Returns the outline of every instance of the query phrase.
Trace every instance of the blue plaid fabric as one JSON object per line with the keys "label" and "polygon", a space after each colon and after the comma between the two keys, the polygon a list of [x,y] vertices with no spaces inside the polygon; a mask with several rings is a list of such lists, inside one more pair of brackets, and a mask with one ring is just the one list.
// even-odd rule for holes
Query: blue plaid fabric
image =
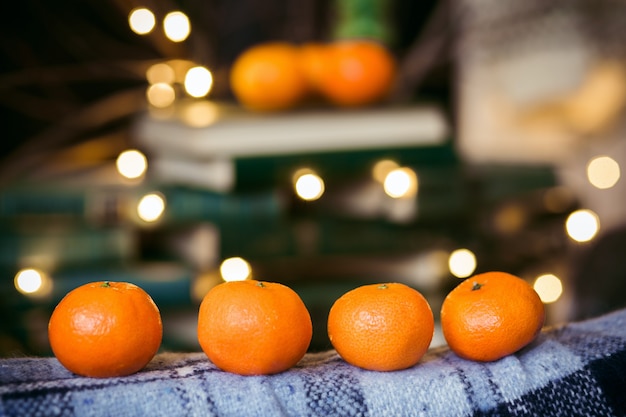
{"label": "blue plaid fabric", "polygon": [[626,416],[626,310],[620,310],[591,320],[545,329],[533,344],[514,355],[489,363],[479,363],[461,359],[445,348],[431,350],[416,367],[396,372],[376,372],[357,369],[342,361],[334,351],[307,354],[300,364],[285,373],[269,376],[241,376],[220,371],[201,353],[161,353],[142,371],[128,377],[101,379],[79,377],[66,371],[55,358],[13,358],[0,360],[0,416],[190,416],[486,416]]}

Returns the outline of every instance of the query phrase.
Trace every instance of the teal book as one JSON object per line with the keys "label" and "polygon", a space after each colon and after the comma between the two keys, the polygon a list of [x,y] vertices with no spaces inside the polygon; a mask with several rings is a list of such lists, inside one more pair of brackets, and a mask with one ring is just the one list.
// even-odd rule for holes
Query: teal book
{"label": "teal book", "polygon": [[41,184],[16,186],[0,190],[0,220],[8,221],[73,222],[94,225],[111,225],[132,224],[137,226],[137,214],[138,204],[145,195],[155,193],[163,197],[165,208],[159,224],[173,224],[202,221],[208,221],[218,223],[233,221],[270,221],[283,215],[287,204],[283,194],[272,189],[258,192],[234,193],[221,193],[195,187],[176,186],[151,183],[130,187],[64,187],[59,184]]}
{"label": "teal book", "polygon": [[0,266],[21,268],[28,267],[55,267],[75,265],[87,265],[100,262],[122,263],[131,261],[136,258],[139,249],[136,230],[128,227],[95,227],[80,225],[59,223],[45,226],[21,228],[4,226],[0,235]]}

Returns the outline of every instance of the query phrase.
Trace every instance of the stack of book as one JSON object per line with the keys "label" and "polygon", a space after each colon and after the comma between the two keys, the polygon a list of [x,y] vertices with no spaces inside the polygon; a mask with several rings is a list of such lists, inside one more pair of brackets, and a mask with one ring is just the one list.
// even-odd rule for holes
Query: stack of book
{"label": "stack of book", "polygon": [[280,113],[252,113],[232,105],[201,102],[188,102],[179,104],[175,111],[163,116],[156,116],[149,112],[137,120],[134,131],[135,145],[150,154],[152,176],[159,181],[198,186],[219,191],[227,191],[248,186],[255,187],[272,185],[290,175],[289,171],[306,164],[326,170],[333,175],[347,175],[361,169],[379,158],[398,157],[400,163],[418,155],[417,149],[450,145],[450,129],[445,115],[438,107],[431,105],[358,109],[309,109]]}

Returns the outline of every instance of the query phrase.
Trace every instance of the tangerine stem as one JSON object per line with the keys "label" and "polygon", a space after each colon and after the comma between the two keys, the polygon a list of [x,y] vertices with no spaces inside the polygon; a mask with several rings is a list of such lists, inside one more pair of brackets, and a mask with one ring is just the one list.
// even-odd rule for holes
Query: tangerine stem
{"label": "tangerine stem", "polygon": [[109,281],[104,281],[101,285],[101,287],[109,287],[111,286]]}
{"label": "tangerine stem", "polygon": [[258,283],[257,281],[257,286],[261,287],[262,288],[267,286],[262,282],[260,280]]}
{"label": "tangerine stem", "polygon": [[376,288],[381,289],[386,289],[388,288],[387,284],[381,284]]}
{"label": "tangerine stem", "polygon": [[473,284],[471,290],[474,291],[478,290],[485,284],[481,284],[477,282],[473,282]]}

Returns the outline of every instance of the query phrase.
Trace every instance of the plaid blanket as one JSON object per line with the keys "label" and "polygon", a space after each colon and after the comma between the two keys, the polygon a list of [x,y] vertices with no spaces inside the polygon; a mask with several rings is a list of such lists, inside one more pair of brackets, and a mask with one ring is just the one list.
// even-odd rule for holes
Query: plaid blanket
{"label": "plaid blanket", "polygon": [[545,329],[534,343],[516,354],[491,363],[478,363],[461,359],[445,348],[431,350],[416,367],[396,372],[377,372],[361,370],[347,364],[333,351],[309,354],[294,368],[278,375],[245,377],[220,371],[201,353],[160,353],[143,371],[127,377],[104,379],[78,377],[65,370],[55,358],[14,358],[0,360],[0,416],[7,416],[216,416],[534,416],[626,416],[626,310],[619,310],[594,319]]}

